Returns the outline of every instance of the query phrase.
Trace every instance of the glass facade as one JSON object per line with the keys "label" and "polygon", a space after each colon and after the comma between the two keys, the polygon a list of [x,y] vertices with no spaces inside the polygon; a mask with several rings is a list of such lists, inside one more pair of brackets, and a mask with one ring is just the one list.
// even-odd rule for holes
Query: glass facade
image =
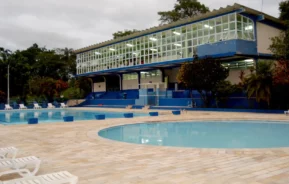
{"label": "glass facade", "polygon": [[247,60],[236,61],[226,62],[222,63],[223,66],[231,70],[237,69],[236,70],[244,69],[248,69],[254,66],[255,66],[255,61],[252,59],[245,59]]}
{"label": "glass facade", "polygon": [[128,74],[123,74],[123,80],[133,80],[138,79],[138,74],[136,73],[130,73]]}
{"label": "glass facade", "polygon": [[255,40],[254,31],[254,22],[250,19],[236,13],[229,14],[202,21],[193,23],[147,35],[107,46],[77,54],[77,74],[81,74],[90,72],[94,72],[111,69],[153,63],[192,57],[194,48],[200,45],[219,42],[219,41],[235,39]]}

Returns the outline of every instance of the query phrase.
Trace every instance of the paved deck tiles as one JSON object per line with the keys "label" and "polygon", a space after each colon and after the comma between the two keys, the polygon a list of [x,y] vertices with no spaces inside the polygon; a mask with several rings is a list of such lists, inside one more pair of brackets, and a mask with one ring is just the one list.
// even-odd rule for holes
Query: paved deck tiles
{"label": "paved deck tiles", "polygon": [[[69,123],[52,123],[33,125],[22,125],[4,126],[0,125],[0,147],[10,146],[14,146],[20,149],[19,156],[25,156],[34,155],[43,160],[39,174],[43,174],[56,171],[66,170],[79,177],[80,184],[165,184],[177,184],[181,183],[186,184],[289,184],[289,148],[269,149],[207,149],[164,147],[132,144],[118,142],[101,138],[97,136],[97,132],[101,129],[108,127],[117,125],[142,122],[204,120],[276,120],[289,121],[289,116],[270,114],[238,113],[214,112],[188,112],[180,116],[172,116],[169,111],[160,111],[161,116],[155,117],[139,117],[131,119],[110,119],[98,121],[85,121]],[[12,175],[0,177],[0,179],[5,180],[16,177]],[[106,109],[110,111],[132,111],[134,110],[114,109]],[[88,111],[92,108],[86,108]]]}

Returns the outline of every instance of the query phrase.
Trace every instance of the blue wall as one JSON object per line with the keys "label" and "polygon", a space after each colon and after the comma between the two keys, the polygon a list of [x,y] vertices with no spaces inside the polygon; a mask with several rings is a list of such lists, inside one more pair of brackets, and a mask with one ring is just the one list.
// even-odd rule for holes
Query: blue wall
{"label": "blue wall", "polygon": [[200,45],[200,46],[197,47],[197,53],[199,57],[214,55],[218,55],[222,56],[223,53],[224,57],[226,54],[231,53],[249,55],[257,55],[257,45],[255,41],[250,41],[242,40],[236,39],[238,40],[233,40],[221,41],[217,43]]}
{"label": "blue wall", "polygon": [[92,100],[87,100],[85,104],[82,105],[101,105],[99,104],[104,105],[135,105],[135,100],[133,99],[96,99]]}
{"label": "blue wall", "polygon": [[[249,99],[246,97],[230,97],[226,103],[226,104],[219,103],[218,106],[219,107],[223,107],[239,109],[255,109],[259,108],[259,105],[253,97],[253,99]],[[191,102],[193,100],[199,108],[204,106],[203,102],[201,98],[192,98],[194,99],[188,98],[169,98],[165,99],[160,99],[159,102],[159,106],[188,106]],[[216,107],[217,106],[215,102],[213,101],[211,104],[212,107]]]}

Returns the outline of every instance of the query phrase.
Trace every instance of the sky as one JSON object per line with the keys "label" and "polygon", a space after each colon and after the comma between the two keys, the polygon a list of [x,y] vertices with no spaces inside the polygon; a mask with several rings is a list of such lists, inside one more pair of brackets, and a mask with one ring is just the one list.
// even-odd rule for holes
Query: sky
{"label": "sky", "polygon": [[[172,10],[176,0],[5,0],[1,0],[0,9],[0,46],[10,50],[25,49],[35,43],[42,47],[51,49],[68,47],[69,48],[77,49],[111,39],[114,32],[127,29],[135,29],[142,30],[159,25],[159,16],[156,12]],[[262,0],[219,0],[215,1],[209,0],[198,0],[207,6],[212,10],[238,3],[260,11],[262,6],[262,11],[270,15],[277,17],[280,15],[278,9],[280,0],[263,0],[263,8],[262,5]]]}

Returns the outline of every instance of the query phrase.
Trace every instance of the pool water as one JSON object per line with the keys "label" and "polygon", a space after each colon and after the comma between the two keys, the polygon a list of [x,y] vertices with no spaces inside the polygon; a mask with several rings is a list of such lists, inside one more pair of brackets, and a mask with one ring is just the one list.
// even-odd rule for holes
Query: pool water
{"label": "pool water", "polygon": [[[38,118],[38,122],[40,123],[59,122],[63,122],[63,117],[66,116],[74,116],[74,120],[76,121],[81,120],[91,120],[95,119],[95,115],[104,114],[105,114],[106,118],[124,118],[123,113],[119,112],[97,111],[86,111],[82,110],[64,109],[46,109],[44,110],[20,110],[6,111],[0,112],[0,124],[8,125],[17,124],[27,124],[29,118]],[[141,116],[147,116],[146,114],[138,113],[134,113],[134,117]]]}
{"label": "pool water", "polygon": [[119,141],[131,143],[152,145],[182,147],[207,148],[266,148],[289,147],[289,124],[280,122],[243,121],[233,121],[219,122],[213,121],[215,122],[182,122],[160,123],[152,123],[136,124],[112,127],[99,131],[98,135],[105,138]]}

